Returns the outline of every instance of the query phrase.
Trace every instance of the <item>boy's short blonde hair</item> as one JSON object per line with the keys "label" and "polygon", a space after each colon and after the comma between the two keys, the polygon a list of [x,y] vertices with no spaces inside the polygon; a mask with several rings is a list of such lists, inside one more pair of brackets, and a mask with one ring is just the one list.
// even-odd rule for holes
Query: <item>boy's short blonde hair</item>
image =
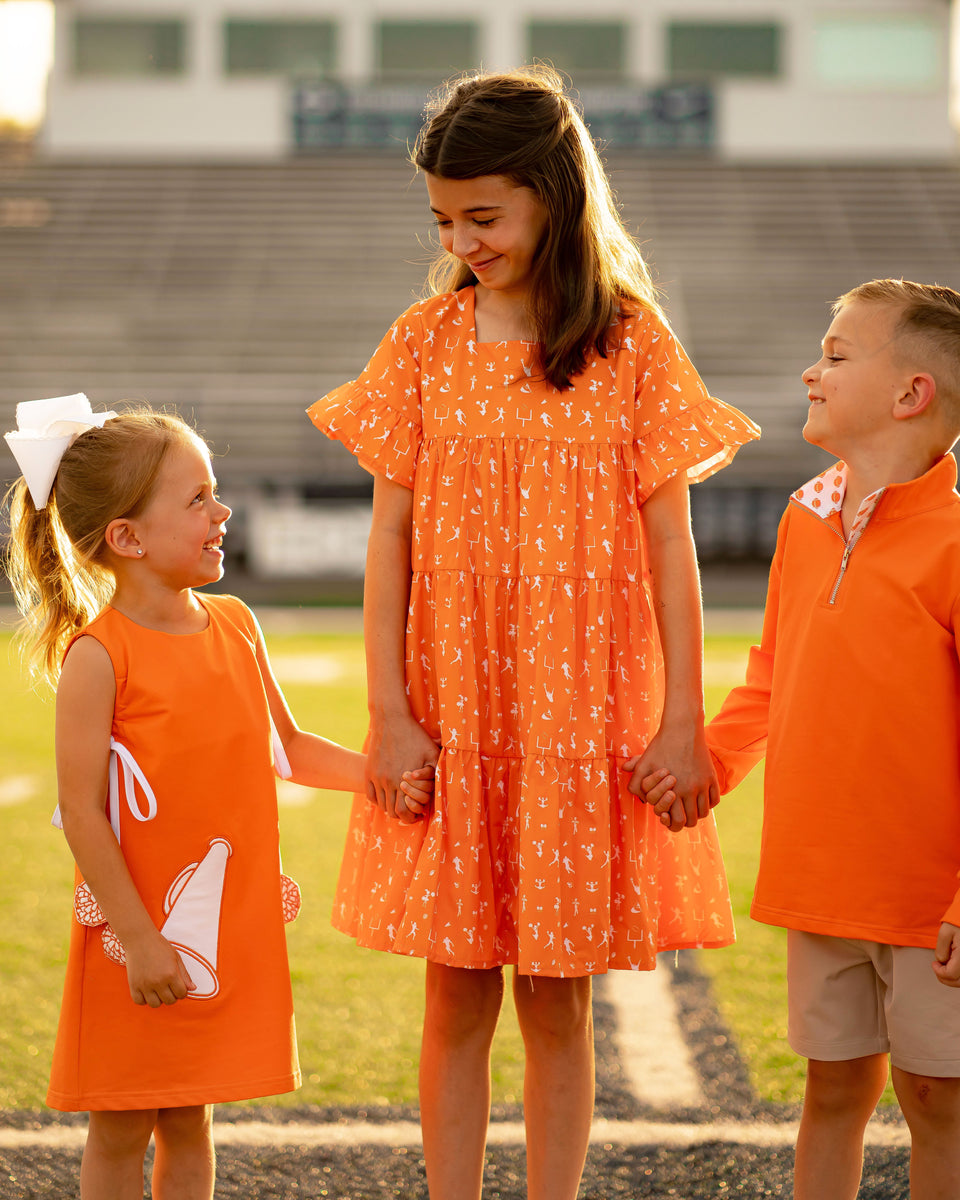
{"label": "boy's short blonde hair", "polygon": [[895,336],[901,357],[934,377],[943,415],[953,429],[960,431],[960,293],[946,286],[925,284],[899,279],[877,279],[862,284],[839,297],[833,304],[834,315],[852,300],[895,306],[899,311]]}

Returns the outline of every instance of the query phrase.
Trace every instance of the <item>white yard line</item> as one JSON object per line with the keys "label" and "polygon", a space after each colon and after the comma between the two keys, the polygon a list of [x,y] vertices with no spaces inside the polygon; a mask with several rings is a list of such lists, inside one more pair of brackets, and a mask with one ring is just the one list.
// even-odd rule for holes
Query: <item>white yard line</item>
{"label": "white yard line", "polygon": [[[214,1122],[215,1140],[218,1146],[269,1146],[284,1145],[338,1147],[370,1146],[419,1147],[421,1143],[420,1125],[411,1121],[378,1124],[362,1122],[326,1123]],[[712,1142],[768,1147],[791,1146],[796,1138],[796,1123],[728,1122],[704,1124],[645,1121],[615,1121],[599,1119],[592,1124],[591,1144],[684,1148]],[[31,1130],[0,1128],[0,1151],[36,1147],[71,1150],[82,1148],[86,1135],[86,1127],[74,1125],[64,1127],[52,1126]],[[870,1146],[896,1147],[909,1145],[909,1133],[905,1126],[873,1122],[867,1126],[865,1142]],[[501,1146],[523,1145],[525,1133],[521,1122],[492,1122],[487,1144]]]}
{"label": "white yard line", "polygon": [[661,1108],[697,1106],[704,1101],[700,1083],[678,1021],[668,966],[661,964],[655,971],[610,971],[604,978],[604,995],[614,1006],[617,1016],[616,1038],[625,1075],[634,1096],[642,1102]]}

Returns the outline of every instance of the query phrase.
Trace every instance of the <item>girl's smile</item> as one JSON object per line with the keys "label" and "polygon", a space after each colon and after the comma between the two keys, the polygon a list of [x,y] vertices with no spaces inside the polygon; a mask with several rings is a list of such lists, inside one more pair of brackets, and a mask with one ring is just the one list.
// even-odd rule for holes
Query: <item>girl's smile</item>
{"label": "girl's smile", "polygon": [[861,442],[874,436],[900,393],[905,372],[894,354],[896,315],[887,307],[855,301],[844,306],[836,315],[824,338],[822,358],[803,372],[802,378],[807,387],[810,406],[803,435],[807,441],[843,458],[852,440]]}
{"label": "girl's smile", "polygon": [[513,184],[503,176],[484,176],[468,179],[450,179],[425,173],[431,210],[436,218],[441,246],[470,267],[483,289],[525,302],[532,281],[533,267],[543,239],[547,218],[545,206],[531,189]]}
{"label": "girl's smile", "polygon": [[152,498],[140,518],[135,522],[143,554],[137,556],[174,586],[181,588],[198,586],[218,580],[223,574],[223,535],[231,510],[218,499],[216,482],[206,447],[197,439],[172,448],[164,460]]}

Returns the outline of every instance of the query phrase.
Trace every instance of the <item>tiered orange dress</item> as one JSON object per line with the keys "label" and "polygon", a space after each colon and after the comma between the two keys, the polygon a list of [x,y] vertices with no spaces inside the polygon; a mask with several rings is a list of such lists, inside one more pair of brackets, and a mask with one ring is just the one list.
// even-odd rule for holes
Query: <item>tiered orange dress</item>
{"label": "tiered orange dress", "polygon": [[115,1110],[183,1106],[258,1097],[294,1090],[300,1083],[281,897],[277,808],[269,710],[255,654],[256,626],[248,609],[235,597],[198,596],[210,619],[206,631],[179,637],[143,628],[109,607],[83,631],[106,647],[114,666],[117,687],[112,736],[134,760],[156,799],[155,816],[140,821],[151,809],[141,784],[120,787],[120,842],[131,876],[154,922],[178,948],[200,994],[158,1009],[133,1004],[124,967],[106,956],[102,928],[73,923],[64,994],[47,1103],[61,1110]]}
{"label": "tiered orange dress", "polygon": [[679,471],[698,481],[728,463],[739,446],[760,432],[743,415],[711,398],[666,324],[644,312],[622,319],[610,357],[595,356],[564,392],[536,378],[534,346],[523,342],[477,343],[472,286],[416,304],[398,319],[359,378],[316,402],[309,414],[320,430],[346,444],[365,467],[414,489],[413,572],[406,640],[407,687],[412,712],[441,747],[432,816],[414,825],[401,824],[358,795],[354,803],[334,909],[334,925],[368,946],[462,967],[486,968],[513,963],[524,973],[563,977],[653,967],[661,949],[729,944],[735,935],[713,817],[673,835],[628,790],[622,762],[643,749],[658,727],[663,691],[662,664],[645,556],[642,505],[657,485]]}

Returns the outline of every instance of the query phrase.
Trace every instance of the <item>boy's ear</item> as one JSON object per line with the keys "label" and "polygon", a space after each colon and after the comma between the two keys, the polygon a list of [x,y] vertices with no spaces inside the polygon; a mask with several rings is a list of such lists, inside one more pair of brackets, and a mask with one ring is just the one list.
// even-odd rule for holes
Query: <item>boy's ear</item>
{"label": "boy's ear", "polygon": [[112,552],[120,557],[129,557],[134,558],[142,556],[143,549],[134,524],[129,519],[122,518],[111,521],[104,532],[104,541],[106,545]]}
{"label": "boy's ear", "polygon": [[895,419],[908,419],[918,416],[927,410],[934,399],[936,394],[936,380],[928,373],[922,373],[913,376],[908,382],[907,390],[895,401],[893,415]]}

